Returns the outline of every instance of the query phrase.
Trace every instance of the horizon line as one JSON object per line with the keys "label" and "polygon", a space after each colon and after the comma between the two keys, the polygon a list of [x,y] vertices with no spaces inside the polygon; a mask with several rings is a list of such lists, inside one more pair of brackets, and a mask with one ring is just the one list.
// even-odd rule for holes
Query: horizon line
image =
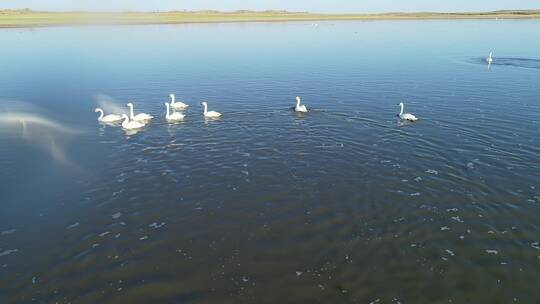
{"label": "horizon line", "polygon": [[540,12],[540,8],[522,9],[508,9],[485,11],[412,11],[396,11],[374,12],[360,12],[356,11],[346,12],[323,12],[301,11],[293,11],[276,9],[260,10],[249,10],[245,9],[231,10],[216,10],[212,9],[192,10],[185,9],[171,10],[35,10],[30,8],[10,9],[6,9],[0,8],[0,14],[3,12],[17,12],[40,13],[274,13],[297,14],[335,15],[348,15],[352,14],[357,15],[370,15],[393,14],[482,14],[505,13],[523,13]]}

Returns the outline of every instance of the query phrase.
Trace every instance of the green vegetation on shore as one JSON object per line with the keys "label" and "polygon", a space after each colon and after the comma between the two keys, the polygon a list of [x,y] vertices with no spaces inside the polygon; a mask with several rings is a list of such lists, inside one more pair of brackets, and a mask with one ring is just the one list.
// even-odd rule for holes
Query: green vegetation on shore
{"label": "green vegetation on shore", "polygon": [[327,14],[300,12],[274,11],[264,11],[260,12],[248,11],[223,12],[215,11],[185,11],[163,12],[133,12],[111,13],[71,12],[46,12],[26,10],[0,10],[0,27],[28,27],[62,25],[103,24],[164,24],[187,23],[236,22],[290,21],[357,20],[381,20],[434,19],[523,19],[540,18],[540,10],[529,10],[499,11],[479,13],[433,13],[429,12],[407,13],[352,14]]}

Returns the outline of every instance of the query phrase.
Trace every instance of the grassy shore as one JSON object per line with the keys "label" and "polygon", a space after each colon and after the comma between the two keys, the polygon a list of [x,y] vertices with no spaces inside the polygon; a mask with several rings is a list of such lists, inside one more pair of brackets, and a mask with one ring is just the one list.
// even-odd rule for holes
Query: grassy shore
{"label": "grassy shore", "polygon": [[200,11],[192,12],[188,11],[168,12],[134,12],[112,13],[66,12],[42,12],[27,10],[0,10],[0,27],[29,27],[63,25],[102,24],[165,24],[188,23],[237,22],[291,21],[355,20],[389,20],[456,19],[525,19],[540,18],[540,10],[502,11],[479,13],[432,13],[428,12],[412,13],[351,14],[320,14],[301,12],[271,11],[258,12],[250,11],[223,12],[213,11]]}

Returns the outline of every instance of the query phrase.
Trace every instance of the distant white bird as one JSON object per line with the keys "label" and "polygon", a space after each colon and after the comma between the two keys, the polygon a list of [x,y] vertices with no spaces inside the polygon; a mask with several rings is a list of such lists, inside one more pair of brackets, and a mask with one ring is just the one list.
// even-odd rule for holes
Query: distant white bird
{"label": "distant white bird", "polygon": [[405,114],[403,113],[404,109],[404,103],[402,102],[400,102],[401,111],[400,112],[397,116],[401,119],[403,120],[412,121],[416,121],[419,119],[413,115],[414,114],[406,113]]}
{"label": "distant white bird", "polygon": [[301,99],[297,95],[296,100],[295,112],[300,112],[304,113],[308,112],[308,110],[305,105],[301,105]]}
{"label": "distant white bird", "polygon": [[141,122],[146,122],[152,119],[154,117],[150,115],[145,113],[140,113],[136,115],[134,115],[133,105],[132,103],[128,103],[127,105],[130,109],[130,117],[129,115],[130,120],[135,121]]}
{"label": "distant white bird", "polygon": [[166,107],[166,116],[165,116],[168,121],[177,121],[181,120],[186,116],[182,114],[177,112],[170,114],[170,105],[169,103],[165,103]]}
{"label": "distant white bird", "polygon": [[490,52],[488,58],[486,60],[487,63],[490,64],[494,61],[493,60],[492,56],[493,52]]}
{"label": "distant white bird", "polygon": [[179,101],[180,102],[176,102],[174,94],[170,94],[171,101],[170,103],[170,107],[174,109],[184,109],[188,107],[189,107],[189,105]]}
{"label": "distant white bird", "polygon": [[124,120],[122,123],[122,128],[126,129],[127,130],[131,130],[140,129],[144,127],[145,125],[142,123],[135,121],[131,120],[131,122],[129,118],[125,113],[124,115],[123,113],[122,118]]}
{"label": "distant white bird", "polygon": [[121,115],[113,114],[104,115],[104,111],[100,108],[96,108],[95,110],[96,114],[98,111],[100,114],[99,118],[98,116],[98,121],[101,122],[117,122],[123,119]]}
{"label": "distant white bird", "polygon": [[222,114],[218,112],[214,111],[208,111],[208,106],[206,102],[202,102],[204,109],[203,115],[208,118],[217,118],[221,116]]}

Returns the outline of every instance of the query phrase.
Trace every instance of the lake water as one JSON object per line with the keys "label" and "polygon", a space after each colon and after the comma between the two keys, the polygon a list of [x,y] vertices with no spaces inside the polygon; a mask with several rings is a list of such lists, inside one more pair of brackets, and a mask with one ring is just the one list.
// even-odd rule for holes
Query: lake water
{"label": "lake water", "polygon": [[[0,30],[0,167],[0,303],[519,303],[537,303],[540,298],[540,43],[540,21],[409,21],[210,24],[108,27],[66,27]],[[138,134],[128,134],[118,127],[97,124],[96,104],[124,106],[132,100],[136,110],[157,117]],[[190,105],[184,123],[166,124],[163,115],[169,92]],[[397,121],[400,101],[421,120],[412,124]],[[223,115],[221,119],[208,121],[201,116],[201,100]],[[299,116],[290,111],[298,94],[311,112]],[[24,119],[19,115],[35,115],[59,125]],[[493,50],[495,63],[488,69],[484,58]]]}

